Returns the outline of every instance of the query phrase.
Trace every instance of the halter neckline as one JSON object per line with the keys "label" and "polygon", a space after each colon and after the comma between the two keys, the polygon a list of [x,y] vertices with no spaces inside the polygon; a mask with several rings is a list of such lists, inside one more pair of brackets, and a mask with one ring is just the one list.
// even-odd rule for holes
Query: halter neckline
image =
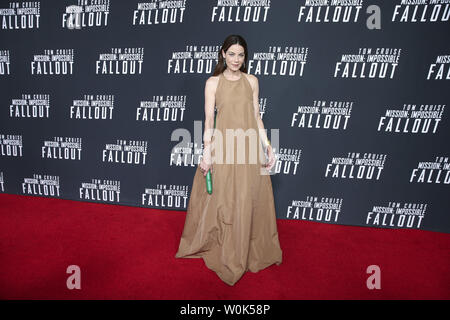
{"label": "halter neckline", "polygon": [[241,80],[241,79],[243,76],[242,71],[241,74],[240,78],[236,80],[232,80],[228,79],[224,76],[223,71],[221,74],[223,78],[224,78],[228,81],[232,82],[236,82],[240,80]]}

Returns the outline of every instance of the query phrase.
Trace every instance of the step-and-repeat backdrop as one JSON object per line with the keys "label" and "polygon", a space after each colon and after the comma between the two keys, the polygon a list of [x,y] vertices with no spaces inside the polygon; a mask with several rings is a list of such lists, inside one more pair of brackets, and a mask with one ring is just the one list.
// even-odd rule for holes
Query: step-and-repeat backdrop
{"label": "step-and-repeat backdrop", "polygon": [[0,192],[6,193],[175,210],[186,210],[194,174],[202,149],[205,81],[212,75],[223,40],[230,34],[240,34],[248,43],[248,73],[258,76],[260,113],[270,139],[278,129],[277,160],[272,180],[278,219],[385,228],[402,228],[450,232],[450,175],[449,148],[450,56],[449,27],[450,5],[447,1],[280,0],[214,1],[55,0],[51,1],[0,1]]}

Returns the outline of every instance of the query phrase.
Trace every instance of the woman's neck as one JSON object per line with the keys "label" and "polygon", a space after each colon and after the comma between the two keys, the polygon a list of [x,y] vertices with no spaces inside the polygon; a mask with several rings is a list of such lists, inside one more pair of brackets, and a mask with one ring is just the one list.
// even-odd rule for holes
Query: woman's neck
{"label": "woman's neck", "polygon": [[227,73],[225,74],[229,76],[227,77],[234,78],[240,78],[241,74],[241,71],[239,70],[235,71],[231,71],[231,70],[227,68],[224,72],[225,73]]}

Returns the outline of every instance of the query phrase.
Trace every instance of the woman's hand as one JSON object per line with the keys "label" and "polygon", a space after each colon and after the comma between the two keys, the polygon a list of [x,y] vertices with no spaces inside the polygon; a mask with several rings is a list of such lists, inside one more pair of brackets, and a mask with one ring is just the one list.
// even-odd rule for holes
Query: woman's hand
{"label": "woman's hand", "polygon": [[205,177],[210,168],[212,171],[211,159],[211,155],[209,154],[204,154],[201,161],[199,165],[200,169]]}
{"label": "woman's hand", "polygon": [[267,146],[268,162],[264,167],[269,171],[271,170],[275,163],[275,158],[271,145],[269,145]]}

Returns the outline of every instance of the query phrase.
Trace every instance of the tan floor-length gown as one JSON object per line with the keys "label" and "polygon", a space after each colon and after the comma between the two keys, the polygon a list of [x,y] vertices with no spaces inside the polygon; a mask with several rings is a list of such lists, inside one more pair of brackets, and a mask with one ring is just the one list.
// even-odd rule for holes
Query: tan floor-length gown
{"label": "tan floor-length gown", "polygon": [[[282,264],[282,251],[279,243],[272,186],[270,175],[261,174],[260,167],[265,161],[258,157],[258,163],[249,161],[249,140],[247,136],[245,147],[246,163],[225,163],[227,146],[231,149],[226,141],[226,129],[236,129],[240,128],[244,131],[252,127],[258,133],[257,123],[254,116],[252,88],[243,71],[239,80],[228,80],[221,72],[215,96],[217,109],[216,124],[212,140],[212,145],[217,137],[217,130],[222,131],[224,151],[222,155],[212,150],[212,156],[222,160],[222,164],[212,162],[212,176],[213,190],[211,195],[207,193],[205,178],[198,165],[193,181],[184,228],[175,258],[203,258],[206,266],[215,272],[227,284],[234,285],[246,271],[256,272],[273,264]],[[237,139],[234,143],[234,160],[237,161]],[[263,148],[257,148],[261,153]]]}

